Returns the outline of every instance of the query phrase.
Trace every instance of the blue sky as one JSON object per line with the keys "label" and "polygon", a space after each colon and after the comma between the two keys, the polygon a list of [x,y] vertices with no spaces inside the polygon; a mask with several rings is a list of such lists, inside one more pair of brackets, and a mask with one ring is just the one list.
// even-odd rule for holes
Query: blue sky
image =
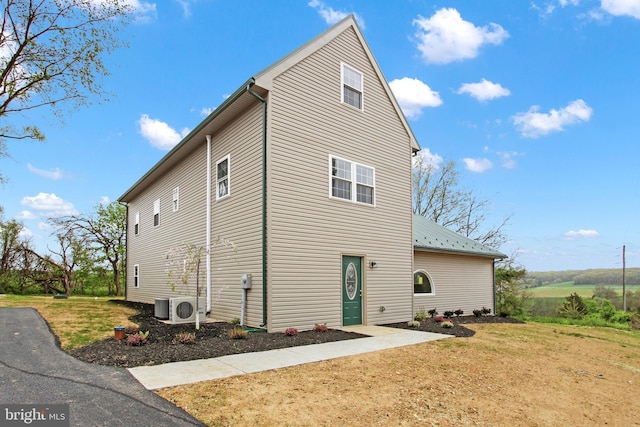
{"label": "blue sky", "polygon": [[517,262],[532,271],[622,267],[622,245],[627,245],[627,267],[640,267],[640,174],[637,170],[640,156],[640,0],[426,1],[305,0],[301,1],[129,0],[139,10],[139,17],[124,33],[131,47],[115,52],[107,61],[113,74],[104,81],[104,87],[113,94],[111,100],[76,111],[61,124],[45,109],[20,118],[37,123],[48,138],[45,143],[8,141],[9,157],[0,159],[0,171],[11,180],[0,189],[0,203],[5,209],[4,217],[22,220],[34,245],[44,249],[50,232],[44,224],[48,217],[90,211],[98,202],[116,200],[190,130],[247,79],[329,27],[350,12],[355,14],[369,45],[403,109],[426,157],[437,165],[452,159],[458,164],[462,184],[481,198],[491,200],[487,224],[498,224],[507,215],[513,216],[505,231],[511,240],[500,251],[517,255]]}

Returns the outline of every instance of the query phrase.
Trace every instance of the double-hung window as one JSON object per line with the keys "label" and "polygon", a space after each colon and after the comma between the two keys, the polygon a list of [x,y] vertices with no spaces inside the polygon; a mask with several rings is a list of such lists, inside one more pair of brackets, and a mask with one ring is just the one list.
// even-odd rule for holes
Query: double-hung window
{"label": "double-hung window", "polygon": [[230,195],[230,156],[228,155],[216,163],[216,182],[217,186],[216,197],[216,201],[226,197]]}
{"label": "double-hung window", "polygon": [[140,228],[140,213],[138,212],[137,211],[135,215],[134,228],[134,234],[137,235],[139,234]]}
{"label": "double-hung window", "polygon": [[134,266],[133,275],[133,284],[134,288],[139,288],[140,284],[139,269],[139,264],[135,264]]}
{"label": "double-hung window", "polygon": [[154,201],[153,214],[153,220],[154,226],[158,226],[159,225],[160,205],[160,199],[158,199]]}
{"label": "double-hung window", "polygon": [[351,67],[343,63],[342,62],[341,67],[342,97],[342,102],[352,106],[360,110],[363,110],[363,74]]}
{"label": "double-hung window", "polygon": [[330,155],[330,196],[354,202],[367,204],[371,205],[375,205],[375,169],[371,167],[336,157]]}
{"label": "double-hung window", "polygon": [[177,187],[173,189],[173,199],[172,197],[173,202],[172,206],[173,208],[173,212],[177,212],[179,209],[179,187]]}

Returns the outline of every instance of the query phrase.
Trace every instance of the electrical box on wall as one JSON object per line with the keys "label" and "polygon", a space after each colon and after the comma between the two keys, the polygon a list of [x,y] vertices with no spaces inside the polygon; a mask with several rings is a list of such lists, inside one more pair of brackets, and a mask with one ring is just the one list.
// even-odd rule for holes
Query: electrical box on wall
{"label": "electrical box on wall", "polygon": [[242,274],[241,277],[241,288],[244,289],[251,289],[252,285],[252,275],[250,274]]}

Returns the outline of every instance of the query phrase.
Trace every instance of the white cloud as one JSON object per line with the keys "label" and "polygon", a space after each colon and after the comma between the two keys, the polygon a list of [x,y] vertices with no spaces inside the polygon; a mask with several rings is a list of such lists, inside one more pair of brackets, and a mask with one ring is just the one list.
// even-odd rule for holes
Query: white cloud
{"label": "white cloud", "polygon": [[55,217],[78,214],[72,203],[66,201],[52,193],[42,193],[42,192],[37,195],[32,197],[27,196],[22,199],[21,204],[26,206],[31,209],[39,212],[40,217]]}
{"label": "white cloud", "polygon": [[[123,0],[121,3],[129,7],[132,11],[137,22],[147,22],[157,18],[157,7],[155,3],[151,3],[139,0]],[[113,1],[97,0],[90,0],[91,3],[104,7],[113,7]]]}
{"label": "white cloud", "polygon": [[571,230],[569,231],[564,234],[565,239],[569,240],[573,240],[579,238],[590,238],[599,237],[600,234],[595,230],[593,229],[585,230],[581,229],[577,231]]}
{"label": "white cloud", "polygon": [[506,169],[514,169],[517,165],[517,163],[514,157],[521,155],[519,154],[521,153],[513,152],[497,152],[496,154],[501,157],[502,161],[502,166]]}
{"label": "white cloud", "polygon": [[28,163],[27,166],[28,170],[31,172],[46,178],[48,179],[57,180],[61,179],[65,176],[61,169],[57,168],[50,171],[39,169]]}
{"label": "white cloud", "polygon": [[553,109],[548,113],[542,113],[538,112],[540,106],[532,106],[526,113],[519,113],[512,117],[515,125],[519,130],[522,136],[528,138],[534,138],[554,132],[563,131],[565,126],[588,121],[593,113],[593,109],[586,104],[581,98],[570,103],[565,107],[558,110]]}
{"label": "white cloud", "polygon": [[27,210],[23,210],[17,214],[15,218],[18,220],[33,220],[38,218],[38,216]]}
{"label": "white cloud", "polygon": [[512,93],[506,88],[497,83],[494,83],[483,78],[480,83],[463,83],[456,93],[461,94],[467,93],[474,98],[481,102],[482,102],[502,97],[508,96]]}
{"label": "white cloud", "polygon": [[[314,8],[318,13],[325,21],[328,25],[332,25],[338,22],[347,17],[350,13],[348,12],[335,10],[331,7],[326,5],[323,1],[317,0],[312,0],[308,2],[308,6]],[[353,12],[354,17],[356,20],[360,28],[364,30],[366,28],[364,20],[357,14]]]}
{"label": "white cloud", "polygon": [[422,148],[413,158],[413,167],[415,167],[419,164],[424,167],[431,167],[435,169],[439,169],[441,164],[444,162],[444,158],[439,155],[431,152],[429,148]]}
{"label": "white cloud", "polygon": [[200,115],[205,117],[211,114],[214,110],[214,108],[208,107],[203,107],[200,111]]}
{"label": "white cloud", "polygon": [[439,10],[430,18],[425,18],[421,16],[413,21],[413,25],[417,25],[418,29],[415,35],[418,43],[418,47],[427,63],[444,64],[476,57],[481,46],[485,44],[499,45],[509,36],[508,32],[498,24],[492,23],[483,27],[476,27],[473,23],[463,20],[459,12],[453,8],[444,8]]}
{"label": "white cloud", "polygon": [[473,172],[480,173],[485,172],[493,167],[493,163],[489,160],[485,158],[478,159],[468,158],[464,158],[463,161],[465,164],[467,169]]}
{"label": "white cloud", "polygon": [[424,107],[436,107],[441,105],[442,101],[438,92],[432,90],[428,85],[417,79],[405,77],[391,81],[389,85],[393,92],[395,97],[407,118],[412,119],[418,118],[421,114]]}
{"label": "white cloud", "polygon": [[183,18],[189,18],[192,14],[190,8],[190,4],[188,0],[176,0],[178,4],[182,7],[183,11]]}
{"label": "white cloud", "polygon": [[138,121],[139,130],[143,137],[149,141],[154,147],[163,150],[169,150],[179,143],[181,139],[185,137],[189,132],[189,130],[185,128],[179,133],[168,125],[168,124],[159,120],[150,118],[150,117],[144,113]]}
{"label": "white cloud", "polygon": [[562,7],[566,7],[567,5],[571,5],[575,6],[579,5],[579,0],[559,0],[559,3]]}
{"label": "white cloud", "polygon": [[615,16],[622,16],[627,15],[635,18],[640,19],[640,0],[601,0],[601,8],[608,13]]}

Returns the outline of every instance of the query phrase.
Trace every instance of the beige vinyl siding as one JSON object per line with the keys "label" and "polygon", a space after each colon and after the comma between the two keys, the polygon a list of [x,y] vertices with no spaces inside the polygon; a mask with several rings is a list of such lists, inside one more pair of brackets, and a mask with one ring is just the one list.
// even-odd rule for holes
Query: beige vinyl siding
{"label": "beige vinyl siding", "polygon": [[[212,153],[212,178],[215,183],[215,163],[226,156],[230,155],[230,196],[216,201],[215,190],[212,199],[212,240],[214,244],[212,251],[212,311],[210,316],[218,320],[228,321],[234,318],[240,318],[242,291],[240,287],[241,274],[251,273],[253,286],[247,293],[247,311],[244,324],[257,327],[262,323],[262,150],[262,105],[257,101],[231,124],[213,136]],[[226,246],[221,243],[221,239],[231,244]]]}
{"label": "beige vinyl siding", "polygon": [[[412,237],[410,140],[353,30],[349,29],[275,79],[270,99],[269,203],[268,227],[270,330],[277,331],[292,326],[304,329],[312,328],[315,323],[326,323],[333,328],[342,324],[341,255],[362,256],[364,281],[363,323],[378,324],[405,320],[411,316],[412,275]],[[375,207],[329,197],[329,159],[331,155],[375,168]],[[364,74],[364,112],[341,103],[341,61]],[[375,260],[379,267],[371,270],[366,264]],[[385,306],[386,310],[380,313],[379,306]]]}
{"label": "beige vinyl siding", "polygon": [[[139,197],[128,203],[128,221],[127,300],[154,303],[154,298],[176,296],[168,284],[166,253],[170,250],[186,242],[201,246],[205,244],[206,174],[206,146],[204,142],[181,163],[160,179],[155,182]],[[160,199],[160,214],[158,227],[153,225],[153,211],[154,201]],[[133,268],[134,264],[139,264],[140,271],[139,288],[133,288]],[[179,210],[173,213],[173,190],[180,186]],[[135,213],[140,212],[139,235],[134,235]],[[195,295],[195,285],[191,284],[185,289],[179,286],[180,292]]]}
{"label": "beige vinyl siding", "polygon": [[[253,289],[248,291],[247,311],[245,321],[247,325],[257,326],[262,322],[261,231],[261,163],[262,121],[261,106],[257,101],[250,109],[212,137],[211,164],[212,181],[211,216],[212,248],[211,252],[212,288],[210,317],[220,320],[229,320],[240,315],[241,296],[240,274],[252,273]],[[129,226],[129,247],[127,300],[154,303],[154,298],[179,296],[168,285],[166,253],[169,249],[185,243],[204,247],[206,243],[206,159],[207,143],[205,139],[196,150],[161,178],[148,187],[143,194],[128,204]],[[231,176],[231,195],[221,200],[215,200],[215,162],[230,154]],[[200,286],[204,297],[206,290],[206,257],[201,260]],[[153,202],[160,198],[160,226],[153,227]],[[173,189],[180,186],[180,208],[176,213],[172,211]],[[133,267],[136,263],[140,265],[140,288],[133,288]],[[140,211],[140,234],[134,235],[135,214]],[[186,287],[190,295],[195,295],[195,277]],[[184,294],[182,285],[177,284],[177,291]]]}
{"label": "beige vinyl siding", "polygon": [[416,251],[414,257],[414,270],[425,270],[432,279],[434,295],[420,294],[414,294],[414,312],[423,308],[427,310],[436,308],[439,313],[449,310],[453,311],[459,309],[463,309],[466,315],[472,315],[473,310],[485,307],[491,308],[493,313],[494,296],[493,291],[493,259],[484,257],[444,254]]}

